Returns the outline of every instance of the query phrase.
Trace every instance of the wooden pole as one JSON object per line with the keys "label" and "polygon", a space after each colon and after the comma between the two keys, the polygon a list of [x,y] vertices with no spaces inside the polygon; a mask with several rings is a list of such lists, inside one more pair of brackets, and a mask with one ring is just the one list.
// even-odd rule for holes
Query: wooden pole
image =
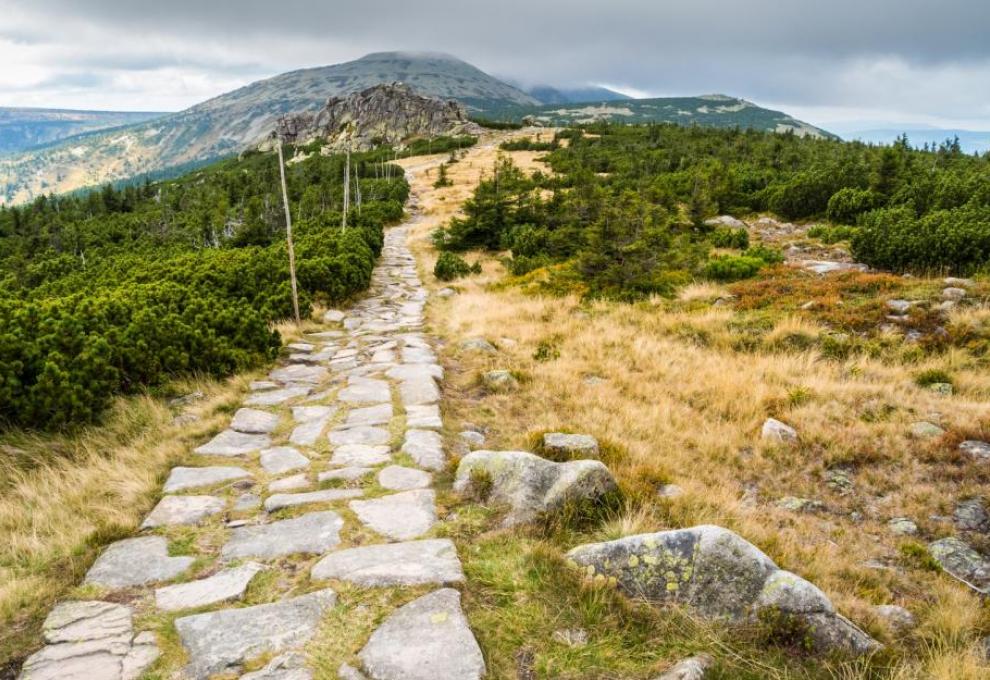
{"label": "wooden pole", "polygon": [[277,142],[278,156],[282,191],[286,222],[286,233],[289,262],[291,289],[293,306],[296,326],[301,325],[301,321],[298,296],[292,228],[289,199],[287,192],[281,136],[279,136]]}

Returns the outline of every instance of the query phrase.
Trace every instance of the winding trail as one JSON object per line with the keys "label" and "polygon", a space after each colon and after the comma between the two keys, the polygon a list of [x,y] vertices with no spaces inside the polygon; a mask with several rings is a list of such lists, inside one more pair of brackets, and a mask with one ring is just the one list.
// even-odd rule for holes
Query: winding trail
{"label": "winding trail", "polygon": [[[25,661],[22,680],[130,680],[157,666],[164,676],[204,679],[218,673],[231,673],[247,680],[308,680],[315,677],[307,651],[330,610],[343,598],[338,583],[367,587],[414,588],[419,596],[388,614],[356,655],[340,661],[338,676],[350,680],[475,680],[486,673],[481,651],[461,609],[457,586],[464,578],[454,543],[438,537],[433,474],[446,465],[440,406],[443,372],[422,323],[427,296],[406,243],[409,224],[387,230],[383,251],[367,296],[345,312],[328,312],[324,329],[288,346],[289,353],[267,380],[255,383],[227,429],[189,454],[186,464],[171,470],[160,502],[147,517],[139,534],[106,547],[86,576],[83,599],[61,602],[45,621],[45,646]],[[281,589],[248,606],[242,600],[260,573]],[[159,643],[172,625],[184,653],[161,656]],[[438,159],[417,165],[416,171],[440,163]]]}

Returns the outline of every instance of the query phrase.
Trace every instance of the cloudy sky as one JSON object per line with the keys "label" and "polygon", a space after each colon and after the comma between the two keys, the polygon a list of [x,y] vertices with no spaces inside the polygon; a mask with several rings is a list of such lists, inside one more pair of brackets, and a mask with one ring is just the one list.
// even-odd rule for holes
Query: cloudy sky
{"label": "cloudy sky", "polygon": [[497,76],[525,82],[563,85],[602,84],[642,96],[686,95],[718,92],[742,97],[833,129],[887,121],[990,130],[990,3],[985,0],[677,0],[483,0],[365,0],[346,2],[335,0],[155,0],[0,0],[0,105],[133,110],[178,110],[251,81],[293,69],[349,60],[375,50],[426,50],[450,52]]}

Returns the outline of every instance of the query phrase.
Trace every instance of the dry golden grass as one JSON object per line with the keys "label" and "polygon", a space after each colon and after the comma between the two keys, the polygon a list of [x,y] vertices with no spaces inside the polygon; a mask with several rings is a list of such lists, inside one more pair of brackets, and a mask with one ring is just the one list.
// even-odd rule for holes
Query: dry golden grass
{"label": "dry golden grass", "polygon": [[[430,330],[446,340],[443,360],[447,368],[447,421],[454,429],[466,421],[486,427],[490,448],[526,449],[541,432],[561,430],[591,433],[607,445],[609,465],[633,501],[626,515],[601,528],[601,537],[709,523],[728,526],[762,548],[781,565],[819,584],[842,611],[894,648],[894,677],[987,677],[990,669],[978,656],[977,639],[990,632],[990,616],[977,597],[944,575],[926,569],[901,548],[912,541],[892,535],[885,525],[889,518],[910,515],[929,536],[951,533],[951,525],[928,518],[950,514],[954,500],[986,491],[987,471],[957,455],[954,443],[990,428],[990,377],[981,361],[959,350],[912,364],[860,357],[845,361],[827,360],[815,351],[812,340],[826,330],[810,317],[778,316],[753,348],[740,352],[739,314],[730,308],[696,304],[722,296],[722,287],[699,283],[682,290],[679,304],[659,300],[630,305],[533,296],[513,287],[491,285],[506,276],[500,263],[483,256],[483,274],[454,282],[459,295],[429,304]],[[436,257],[426,236],[448,219],[497,155],[491,144],[479,146],[449,170],[454,187],[433,190],[423,165],[414,179],[425,217],[416,226],[413,247],[427,286],[440,287],[431,274]],[[921,624],[916,636],[899,640],[876,619],[871,604],[899,603],[914,612]],[[491,395],[477,388],[480,371],[507,368],[525,377],[516,393]],[[791,448],[769,445],[758,438],[761,423],[771,415],[795,426],[801,443]],[[950,371],[956,380],[956,395],[942,397],[913,383],[918,372],[932,367]],[[828,513],[796,514],[773,505],[784,495],[816,498],[828,505]],[[911,422],[937,418],[949,433],[937,441],[918,441],[907,434]],[[500,348],[496,356],[458,351],[460,339],[483,336]],[[827,486],[827,471],[835,466],[848,470],[855,487],[847,496]],[[982,310],[955,313],[951,323],[984,326],[990,312]],[[673,500],[656,498],[657,484],[676,482],[685,492]],[[533,169],[538,155],[511,153],[519,165]],[[552,346],[560,356],[548,361],[536,351],[542,345]],[[844,669],[835,677],[861,677]]]}

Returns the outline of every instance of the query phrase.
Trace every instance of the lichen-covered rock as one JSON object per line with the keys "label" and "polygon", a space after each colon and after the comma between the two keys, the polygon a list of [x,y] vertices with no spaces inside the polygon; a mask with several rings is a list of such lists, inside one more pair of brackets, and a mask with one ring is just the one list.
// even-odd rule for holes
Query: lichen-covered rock
{"label": "lichen-covered rock", "polygon": [[928,547],[932,556],[946,572],[980,593],[990,594],[990,560],[983,556],[962,540],[956,537],[948,537],[930,543]]}
{"label": "lichen-covered rock", "polygon": [[705,525],[692,528],[632,536],[608,542],[579,546],[568,553],[569,560],[596,583],[613,585],[630,597],[656,603],[678,603],[687,605],[706,618],[742,623],[761,618],[764,613],[782,614],[804,625],[813,648],[822,651],[838,649],[857,654],[866,653],[879,647],[875,641],[837,613],[827,596],[811,583],[792,573],[780,570],[768,556],[737,534],[718,526]]}
{"label": "lichen-covered rock", "polygon": [[990,516],[984,503],[981,498],[969,498],[958,503],[954,510],[953,516],[956,526],[963,531],[971,531],[981,533],[986,533],[990,532]]}
{"label": "lichen-covered rock", "polygon": [[600,461],[584,460],[556,463],[527,452],[474,451],[464,457],[459,464],[454,485],[454,491],[464,494],[485,494],[489,500],[509,506],[510,510],[502,524],[509,526],[530,521],[540,514],[558,509],[566,503],[598,499],[618,489],[615,480],[607,468]]}
{"label": "lichen-covered rock", "polygon": [[796,430],[790,426],[780,421],[773,418],[768,418],[764,423],[761,430],[761,437],[766,440],[784,443],[795,443],[798,439],[798,435]]}
{"label": "lichen-covered rock", "polygon": [[483,374],[482,379],[483,384],[489,391],[496,392],[505,392],[513,390],[518,387],[518,381],[509,370],[492,370]]}
{"label": "lichen-covered rock", "polygon": [[599,458],[599,445],[597,439],[591,435],[554,432],[545,434],[543,438],[543,447],[546,454],[558,458],[572,459],[577,458]]}

